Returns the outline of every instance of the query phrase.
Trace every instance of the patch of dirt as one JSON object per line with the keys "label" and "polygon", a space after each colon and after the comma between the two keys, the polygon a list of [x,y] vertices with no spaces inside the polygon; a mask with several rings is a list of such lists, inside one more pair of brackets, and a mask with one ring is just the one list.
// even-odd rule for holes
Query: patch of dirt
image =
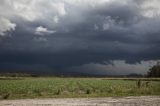
{"label": "patch of dirt", "polygon": [[112,97],[104,98],[76,98],[52,99],[33,99],[15,100],[1,100],[0,102],[0,106],[160,106],[160,96],[141,96],[137,97],[126,97],[116,98]]}

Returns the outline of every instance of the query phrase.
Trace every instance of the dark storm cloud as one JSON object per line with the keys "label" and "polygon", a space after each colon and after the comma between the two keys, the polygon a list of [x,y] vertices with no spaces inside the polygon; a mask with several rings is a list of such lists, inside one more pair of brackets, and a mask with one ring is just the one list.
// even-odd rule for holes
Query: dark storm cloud
{"label": "dark storm cloud", "polygon": [[[34,1],[15,0],[14,2],[1,0],[0,17],[2,16],[4,25],[0,25],[0,34],[3,33],[6,35],[0,36],[0,69],[5,70],[27,70],[31,72],[41,72],[65,73],[70,72],[93,74],[105,74],[115,72],[116,69],[121,68],[118,74],[131,73],[135,71],[127,72],[133,66],[141,72],[138,73],[145,73],[144,68],[151,61],[152,65],[156,62],[150,60],[158,60],[160,57],[160,19],[159,12],[160,14],[159,1],[157,0],[152,1],[146,0],[124,0],[120,1],[114,0],[101,0],[97,1],[93,0],[85,0],[79,1],[75,0],[47,1],[40,0]],[[7,9],[7,7],[11,7],[12,12]],[[12,35],[8,36],[6,32],[8,32]],[[110,67],[110,63],[115,64]],[[15,31],[11,30],[15,27]],[[5,19],[9,21],[4,21]],[[125,67],[120,67],[121,65]],[[6,10],[6,12],[2,11]]]}

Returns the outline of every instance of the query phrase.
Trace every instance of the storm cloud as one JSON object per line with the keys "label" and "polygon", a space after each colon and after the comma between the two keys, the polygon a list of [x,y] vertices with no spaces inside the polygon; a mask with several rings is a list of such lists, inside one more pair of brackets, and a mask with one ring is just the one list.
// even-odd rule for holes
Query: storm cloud
{"label": "storm cloud", "polygon": [[70,74],[75,73],[98,74],[105,75],[116,73],[118,75],[136,73],[145,74],[150,66],[154,65],[160,58],[160,1],[158,0],[117,0],[13,0],[1,0],[0,3],[0,68],[1,72],[5,70],[19,70],[27,72],[44,73],[66,73]]}

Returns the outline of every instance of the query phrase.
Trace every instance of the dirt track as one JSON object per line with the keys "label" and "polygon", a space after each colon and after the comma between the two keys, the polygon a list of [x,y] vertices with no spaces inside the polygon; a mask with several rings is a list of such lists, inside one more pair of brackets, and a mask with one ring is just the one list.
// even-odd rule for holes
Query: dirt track
{"label": "dirt track", "polygon": [[0,102],[0,106],[160,106],[160,96],[143,96],[139,97],[131,97],[113,98],[112,97],[106,98],[79,98],[61,99],[34,99],[16,100],[1,100]]}

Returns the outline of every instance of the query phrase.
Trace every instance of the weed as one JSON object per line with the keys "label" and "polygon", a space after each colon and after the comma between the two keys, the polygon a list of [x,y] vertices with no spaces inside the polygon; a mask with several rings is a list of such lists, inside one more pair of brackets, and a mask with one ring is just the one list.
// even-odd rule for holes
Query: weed
{"label": "weed", "polygon": [[33,91],[33,92],[37,94],[38,96],[42,96],[42,94],[40,90],[36,89]]}
{"label": "weed", "polygon": [[136,84],[137,84],[137,87],[140,88],[141,88],[141,84],[142,84],[141,80],[139,79]]}
{"label": "weed", "polygon": [[145,83],[146,87],[149,87],[150,82],[148,81]]}
{"label": "weed", "polygon": [[2,96],[3,99],[8,99],[10,95],[10,93],[8,93]]}
{"label": "weed", "polygon": [[88,88],[86,91],[86,94],[90,94],[91,92],[90,88],[89,90]]}
{"label": "weed", "polygon": [[61,93],[61,89],[58,89],[57,92],[55,92],[56,95],[60,95]]}

